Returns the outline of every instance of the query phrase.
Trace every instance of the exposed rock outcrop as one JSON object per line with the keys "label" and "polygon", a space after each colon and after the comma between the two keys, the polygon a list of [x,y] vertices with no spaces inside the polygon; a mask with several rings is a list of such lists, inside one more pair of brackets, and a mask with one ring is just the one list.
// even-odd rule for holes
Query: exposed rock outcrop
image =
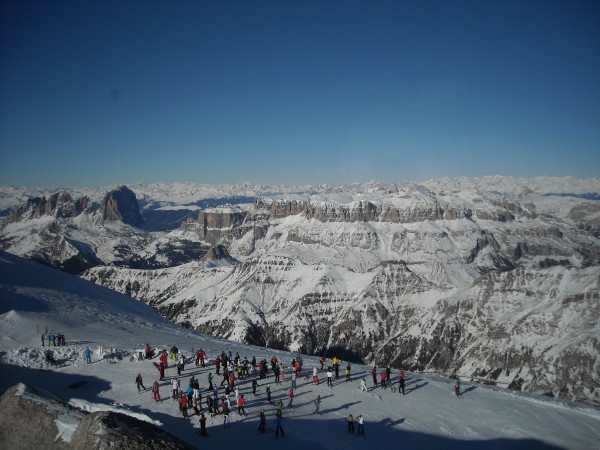
{"label": "exposed rock outcrop", "polygon": [[[57,420],[60,416],[68,411],[67,407],[57,399],[48,398],[46,394],[44,403],[37,399],[41,397],[35,389],[19,384],[6,390],[0,398],[0,447],[13,450],[28,450],[42,447],[51,450],[63,450],[71,448],[65,440],[52,438],[59,436]],[[23,395],[27,393],[32,395]]]}
{"label": "exposed rock outcrop", "polygon": [[[429,220],[457,220],[465,218],[470,219],[473,213],[469,207],[460,208],[445,206],[433,199],[429,199],[404,207],[399,207],[388,204],[384,204],[380,206],[368,201],[359,201],[347,204],[340,204],[292,200],[282,200],[270,201],[266,199],[257,199],[254,205],[254,211],[267,211],[267,219],[274,219],[283,218],[293,215],[301,215],[309,219],[313,219],[323,222],[377,222],[400,223],[414,223]],[[485,217],[494,220],[505,221],[509,217],[514,220],[507,209],[493,217],[489,215]]]}
{"label": "exposed rock outcrop", "polygon": [[101,203],[99,212],[103,220],[114,221],[119,221],[135,227],[143,226],[144,222],[140,212],[139,205],[134,192],[123,185],[109,192],[105,195]]}
{"label": "exposed rock outcrop", "polygon": [[124,414],[107,411],[91,413],[83,419],[73,434],[70,448],[85,450],[92,448],[99,449],[112,449],[117,448],[135,450],[186,450],[195,448],[173,435],[164,431],[157,426]]}
{"label": "exposed rock outcrop", "polygon": [[48,197],[37,197],[28,199],[25,203],[12,209],[7,218],[7,222],[15,222],[37,218],[45,215],[60,218],[70,218],[75,217],[84,212],[88,213],[92,213],[92,206],[90,200],[85,196],[74,200],[68,192],[61,191],[53,194]]}
{"label": "exposed rock outcrop", "polygon": [[[125,414],[109,411],[94,412],[90,414],[70,406],[51,393],[40,391],[30,386],[19,384],[4,392],[0,399],[0,447],[13,450],[28,450],[38,448],[54,450],[74,450],[103,449],[160,450],[193,449],[194,447],[153,424]],[[77,426],[72,435],[57,426],[62,422],[69,423],[69,428]]]}
{"label": "exposed rock outcrop", "polygon": [[197,220],[200,225],[198,233],[200,239],[212,244],[217,244],[232,228],[240,226],[244,222],[247,213],[239,208],[231,208],[218,208],[200,211]]}
{"label": "exposed rock outcrop", "polygon": [[211,247],[202,259],[205,261],[210,261],[226,259],[232,259],[229,253],[226,248],[222,245],[218,245]]}

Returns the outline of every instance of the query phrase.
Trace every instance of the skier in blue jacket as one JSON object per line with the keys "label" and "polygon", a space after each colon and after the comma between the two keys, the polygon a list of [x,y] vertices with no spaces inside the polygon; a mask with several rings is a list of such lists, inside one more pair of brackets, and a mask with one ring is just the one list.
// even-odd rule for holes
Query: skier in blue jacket
{"label": "skier in blue jacket", "polygon": [[84,355],[86,363],[86,364],[90,364],[91,362],[91,356],[92,352],[89,347],[86,347],[85,351],[84,349]]}

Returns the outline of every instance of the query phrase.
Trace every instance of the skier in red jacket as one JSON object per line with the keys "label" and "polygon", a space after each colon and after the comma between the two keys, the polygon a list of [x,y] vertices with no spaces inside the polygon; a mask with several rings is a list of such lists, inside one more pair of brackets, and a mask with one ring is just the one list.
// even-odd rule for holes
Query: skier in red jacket
{"label": "skier in red jacket", "polygon": [[156,401],[161,401],[161,399],[159,391],[159,386],[158,381],[155,380],[154,384],[153,385],[152,390],[155,402]]}

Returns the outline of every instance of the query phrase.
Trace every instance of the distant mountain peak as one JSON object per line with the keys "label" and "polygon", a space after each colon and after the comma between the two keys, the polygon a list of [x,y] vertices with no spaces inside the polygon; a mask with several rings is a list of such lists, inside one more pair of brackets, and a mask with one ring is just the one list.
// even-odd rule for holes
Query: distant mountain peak
{"label": "distant mountain peak", "polygon": [[135,193],[126,186],[122,185],[108,192],[107,192],[102,201],[100,207],[100,213],[103,220],[107,221],[121,221],[126,224],[136,227],[144,225],[144,221],[141,215],[139,205]]}

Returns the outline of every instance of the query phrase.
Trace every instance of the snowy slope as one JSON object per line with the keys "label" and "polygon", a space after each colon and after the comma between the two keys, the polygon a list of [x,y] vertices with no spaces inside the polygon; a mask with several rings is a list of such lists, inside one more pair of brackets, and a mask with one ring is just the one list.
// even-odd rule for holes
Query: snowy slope
{"label": "snowy slope", "polygon": [[[146,305],[80,279],[5,253],[0,253],[0,349],[2,356],[0,390],[22,381],[51,392],[85,411],[117,410],[157,424],[198,448],[223,448],[223,442],[242,442],[245,448],[330,449],[362,449],[395,447],[468,449],[483,448],[548,448],[589,449],[600,448],[600,413],[597,409],[533,394],[521,394],[464,381],[462,400],[452,394],[452,380],[415,373],[407,373],[407,396],[375,388],[364,394],[358,388],[358,379],[366,374],[370,388],[369,367],[354,365],[352,382],[337,380],[332,390],[300,379],[293,406],[284,409],[285,438],[274,439],[274,408],[265,401],[263,380],[258,398],[252,397],[248,380],[242,382],[240,391],[248,397],[247,417],[231,414],[233,425],[224,430],[220,418],[209,419],[209,439],[202,438],[195,433],[198,417],[182,418],[169,396],[170,390],[166,382],[161,385],[162,403],[154,403],[149,392],[137,393],[134,382],[135,375],[141,372],[147,387],[158,375],[151,362],[137,360],[134,355],[147,342],[157,349],[169,348],[175,344],[187,355],[201,346],[213,357],[224,349],[245,356],[269,359],[274,354],[289,367],[293,354],[226,341],[175,326],[159,316]],[[66,334],[68,346],[53,348],[59,367],[46,367],[42,357],[39,330]],[[344,420],[348,413],[365,415],[365,439],[349,435]],[[61,434],[52,438],[68,440],[79,418],[74,414],[60,422]],[[188,364],[182,378],[185,385],[189,376],[196,375],[205,389],[208,369]],[[268,414],[268,434],[257,434],[258,412],[262,407]],[[275,400],[284,397],[290,385],[289,374],[280,386],[272,385]],[[94,350],[91,365],[83,364],[82,350],[87,346]],[[321,394],[323,415],[315,416],[312,400]],[[309,370],[317,364],[316,358],[305,356],[305,367]],[[167,377],[173,376],[173,369],[168,369]]]}

